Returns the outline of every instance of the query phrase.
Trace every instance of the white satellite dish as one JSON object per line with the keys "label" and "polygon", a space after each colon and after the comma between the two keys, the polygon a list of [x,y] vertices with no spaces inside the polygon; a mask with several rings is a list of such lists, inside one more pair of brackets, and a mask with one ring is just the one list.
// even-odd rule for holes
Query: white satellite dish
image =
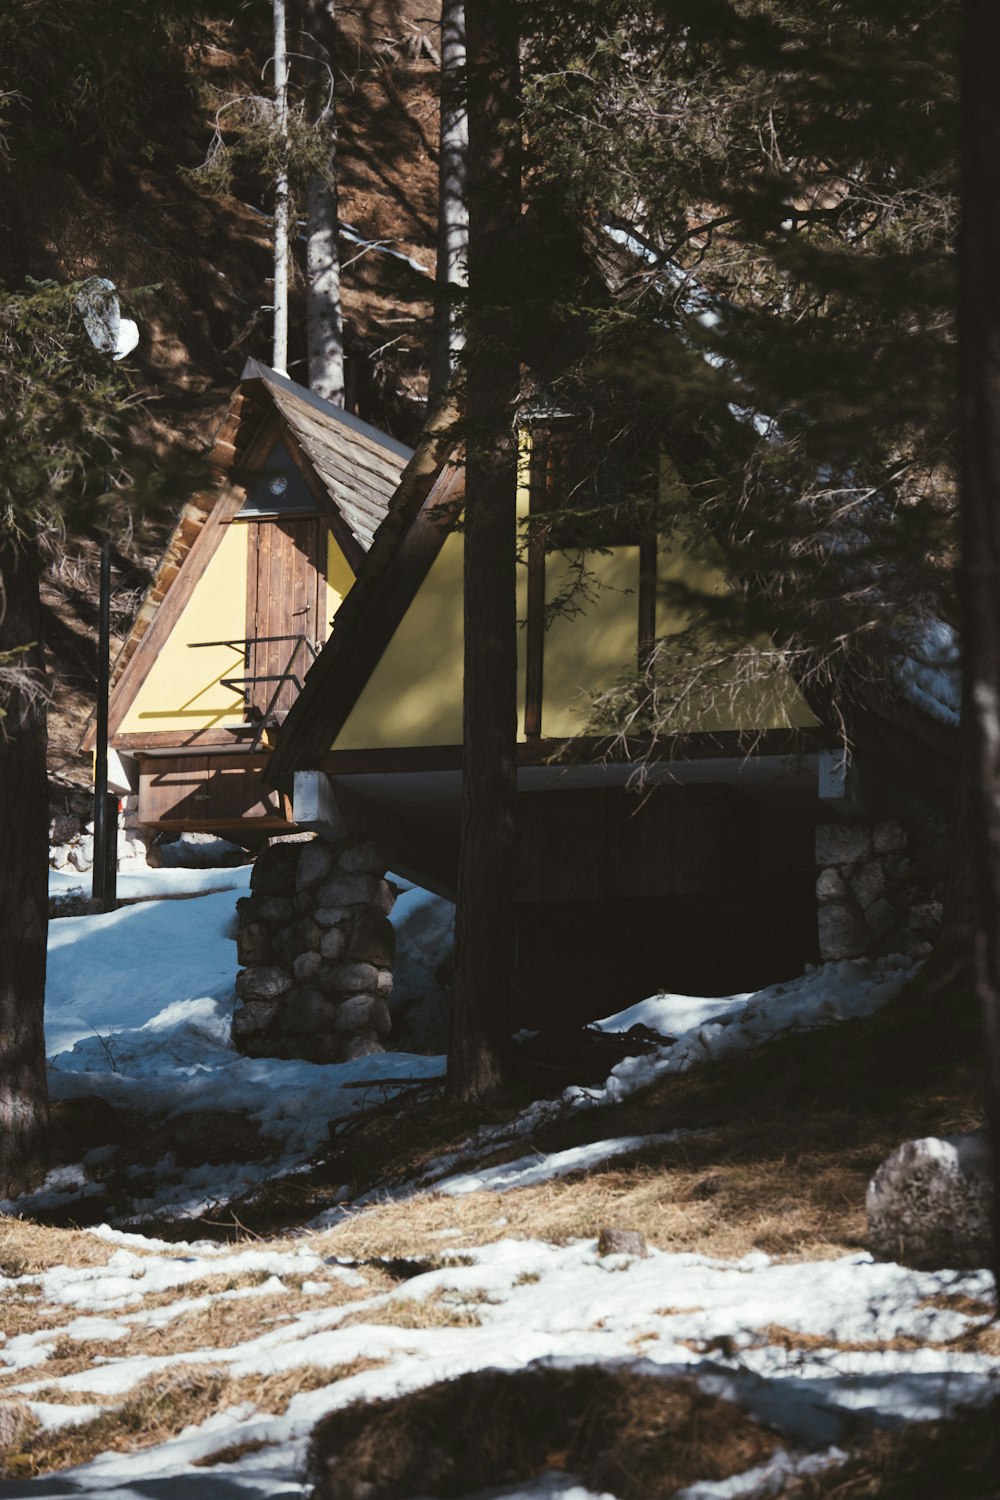
{"label": "white satellite dish", "polygon": [[92,277],[82,284],[76,298],[76,304],[82,315],[86,331],[91,341],[100,352],[110,354],[114,360],[122,359],[135,348],[139,340],[138,325],[132,320],[122,318],[115,286],[110,280],[100,277]]}

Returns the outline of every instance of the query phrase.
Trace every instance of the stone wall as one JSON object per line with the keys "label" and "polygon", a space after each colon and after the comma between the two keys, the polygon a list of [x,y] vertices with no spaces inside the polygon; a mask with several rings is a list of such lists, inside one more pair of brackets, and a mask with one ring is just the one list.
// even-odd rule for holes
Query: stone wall
{"label": "stone wall", "polygon": [[306,1059],[318,1062],[342,1061],[381,1051],[391,1025],[387,999],[391,991],[396,936],[389,918],[398,891],[384,877],[386,862],[380,847],[370,842],[329,843],[308,834],[272,840],[256,861],[251,879],[251,896],[238,900],[238,960],[243,967],[235,985],[241,1004],[233,1015],[232,1034],[235,1046],[248,1055]]}
{"label": "stone wall", "polygon": [[816,832],[817,892],[820,958],[828,961],[900,952],[919,956],[928,952],[942,925],[944,891],[953,858],[953,848],[944,823],[932,817],[875,821],[861,819],[820,825]]}

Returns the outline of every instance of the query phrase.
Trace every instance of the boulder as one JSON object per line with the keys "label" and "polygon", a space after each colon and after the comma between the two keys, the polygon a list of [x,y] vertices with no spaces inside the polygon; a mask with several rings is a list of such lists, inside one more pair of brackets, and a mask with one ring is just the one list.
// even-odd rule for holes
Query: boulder
{"label": "boulder", "polygon": [[820,908],[818,912],[818,926],[820,953],[823,961],[836,961],[864,956],[868,951],[871,941],[868,928],[860,912],[852,905],[844,903],[834,903]]}
{"label": "boulder", "polygon": [[379,987],[379,970],[371,964],[350,962],[337,965],[333,971],[333,987],[346,995],[364,991],[376,993]]}
{"label": "boulder", "polygon": [[335,925],[324,931],[320,945],[320,952],[325,959],[332,961],[339,960],[345,956],[348,944],[348,936],[344,929]]}
{"label": "boulder", "polygon": [[337,1024],[339,1007],[316,989],[304,989],[292,993],[287,997],[282,1018],[282,1030],[290,1035],[330,1033],[338,1028]]}
{"label": "boulder", "polygon": [[237,956],[239,964],[244,965],[266,964],[270,956],[270,930],[264,922],[250,922],[240,925],[237,938]]}
{"label": "boulder", "polygon": [[299,857],[296,873],[296,887],[300,891],[318,884],[329,876],[334,864],[334,852],[327,843],[319,841],[304,847]]}
{"label": "boulder", "polygon": [[388,1035],[391,1029],[391,1017],[385,1002],[379,996],[370,994],[356,994],[343,1001],[337,1008],[335,1028],[339,1033],[366,1031],[382,1036]]}
{"label": "boulder", "polygon": [[276,957],[282,962],[290,965],[299,954],[309,951],[319,951],[324,931],[307,916],[301,916],[291,924],[280,929],[272,938],[272,949]]}
{"label": "boulder", "polygon": [[886,820],[875,824],[873,831],[873,843],[876,852],[881,854],[888,853],[897,853],[904,850],[907,846],[907,838],[905,830],[897,820]]}
{"label": "boulder", "polygon": [[373,1032],[359,1032],[348,1036],[338,1051],[339,1060],[348,1061],[359,1058],[382,1053],[386,1050]]}
{"label": "boulder", "polygon": [[885,872],[877,860],[865,864],[850,877],[850,888],[855,899],[864,911],[885,894],[886,886]]}
{"label": "boulder", "polygon": [[261,897],[290,895],[295,887],[295,873],[301,851],[301,843],[272,843],[259,853],[255,862],[250,881],[251,891]]}
{"label": "boulder", "polygon": [[870,827],[866,824],[839,823],[818,826],[816,830],[815,852],[817,866],[837,866],[856,863],[869,858],[872,853],[872,835]]}
{"label": "boulder", "polygon": [[297,955],[292,966],[295,979],[299,982],[304,982],[314,978],[322,966],[323,962],[321,954],[313,950],[308,950]]}
{"label": "boulder", "polygon": [[991,1155],[985,1131],[962,1135],[905,1141],[878,1169],[867,1191],[868,1245],[874,1256],[921,1268],[979,1268],[991,1265],[993,1197]]}
{"label": "boulder", "polygon": [[353,873],[367,873],[381,877],[387,866],[388,860],[384,849],[374,841],[365,841],[347,845],[340,853],[337,862],[342,870]]}
{"label": "boulder", "polygon": [[231,1032],[234,1045],[241,1049],[247,1039],[259,1037],[261,1033],[266,1032],[280,1016],[282,1008],[282,999],[251,1001],[235,1009],[232,1017]]}
{"label": "boulder", "polygon": [[395,931],[389,919],[385,914],[370,907],[361,907],[355,913],[350,936],[349,955],[352,960],[363,961],[382,967],[390,967],[395,959],[396,945]]}
{"label": "boulder", "polygon": [[822,869],[816,881],[816,897],[821,902],[847,899],[848,894],[847,888],[843,879],[837,869]]}
{"label": "boulder", "polygon": [[260,1001],[276,999],[284,994],[291,988],[292,980],[284,970],[276,966],[252,966],[241,971],[236,978],[236,992],[239,998],[245,1001]]}

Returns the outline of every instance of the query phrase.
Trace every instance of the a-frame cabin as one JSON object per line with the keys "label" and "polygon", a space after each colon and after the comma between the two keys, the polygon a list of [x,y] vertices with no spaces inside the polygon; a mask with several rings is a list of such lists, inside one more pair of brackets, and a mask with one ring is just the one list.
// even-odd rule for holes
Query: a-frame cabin
{"label": "a-frame cabin", "polygon": [[[627,788],[632,769],[586,733],[588,697],[634,669],[656,637],[681,632],[691,618],[662,585],[683,578],[703,594],[728,586],[710,539],[690,531],[659,537],[626,529],[585,550],[556,530],[527,544],[519,577],[519,960],[523,1023],[573,1016],[605,1014],[615,1000],[634,999],[658,986],[714,994],[791,976],[817,956],[814,849],[821,762],[829,742],[793,681],[786,677],[765,696],[749,688],[708,695],[652,767],[642,799]],[[268,773],[273,784],[293,793],[297,823],[336,836],[379,837],[399,872],[451,895],[455,890],[458,856],[462,741],[463,541],[460,525],[465,473],[444,411],[418,447],[335,626],[282,730]],[[526,432],[518,505],[522,520],[553,503],[553,464],[545,428]],[[550,611],[583,561],[594,581],[569,614]]]}
{"label": "a-frame cabin", "polygon": [[260,781],[274,730],[286,717],[372,542],[413,450],[256,361],[248,362],[208,459],[218,482],[186,502],[147,594],[115,664],[109,708],[109,737],[119,777],[138,793],[138,822],[149,829],[214,831],[247,843],[292,827],[287,799]]}

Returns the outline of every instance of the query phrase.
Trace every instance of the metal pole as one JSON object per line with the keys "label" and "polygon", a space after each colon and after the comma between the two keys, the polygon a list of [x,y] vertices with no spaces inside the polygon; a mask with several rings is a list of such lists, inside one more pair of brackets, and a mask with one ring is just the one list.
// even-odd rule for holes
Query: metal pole
{"label": "metal pole", "polygon": [[102,911],[108,910],[108,709],[110,662],[110,540],[106,535],[102,543],[100,567],[95,769],[94,780],[94,823],[92,895]]}

